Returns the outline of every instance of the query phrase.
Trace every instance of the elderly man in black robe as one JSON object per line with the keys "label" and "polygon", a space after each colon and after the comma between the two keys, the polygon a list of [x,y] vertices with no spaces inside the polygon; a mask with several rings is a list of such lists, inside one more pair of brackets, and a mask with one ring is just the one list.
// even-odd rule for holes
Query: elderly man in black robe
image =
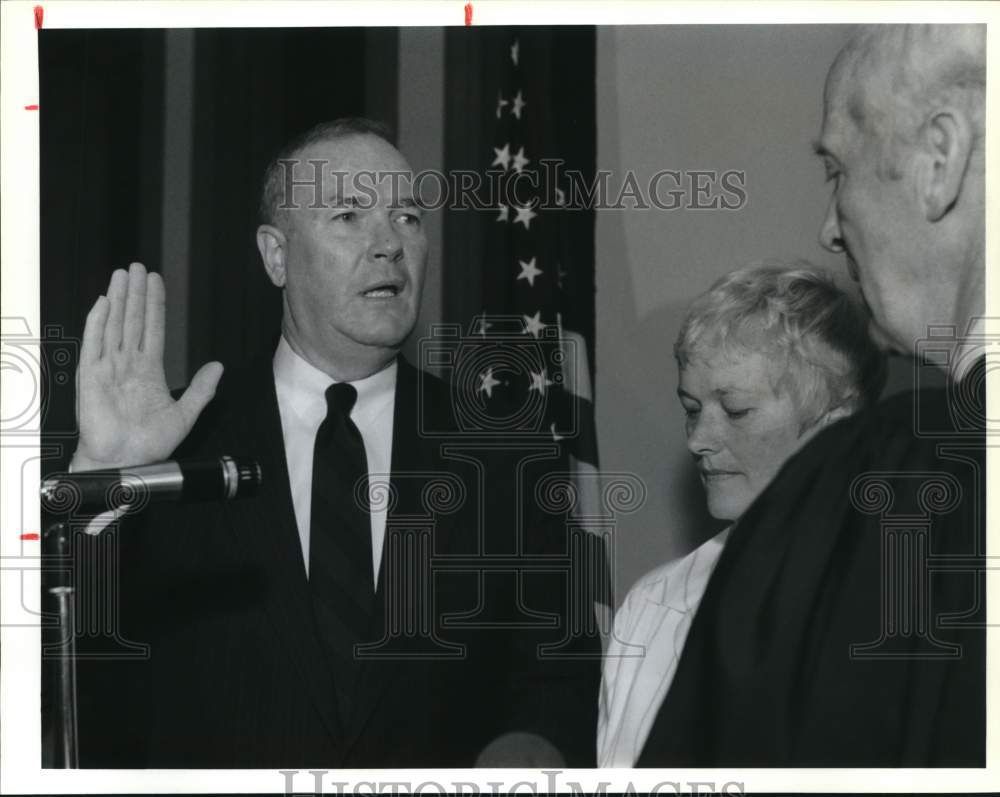
{"label": "elderly man in black robe", "polygon": [[825,164],[833,195],[819,237],[824,248],[843,254],[873,314],[875,332],[889,349],[915,355],[916,375],[938,366],[947,372],[947,388],[900,394],[829,428],[793,457],[735,527],[703,597],[673,683],[636,765],[743,766],[983,766],[985,762],[985,384],[986,378],[984,213],[985,26],[873,26],[854,36],[837,57],[826,80],[823,129],[815,148]]}

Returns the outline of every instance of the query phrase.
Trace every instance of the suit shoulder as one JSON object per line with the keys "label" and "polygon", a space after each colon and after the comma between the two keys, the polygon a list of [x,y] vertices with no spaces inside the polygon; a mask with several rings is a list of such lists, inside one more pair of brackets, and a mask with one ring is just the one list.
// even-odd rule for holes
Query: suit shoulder
{"label": "suit shoulder", "polygon": [[[225,369],[213,397],[200,414],[191,431],[175,453],[175,457],[186,457],[197,456],[207,450],[212,450],[216,436],[225,419],[246,411],[248,406],[260,398],[263,391],[274,391],[273,374],[269,360],[265,362],[260,358],[249,364]],[[172,391],[175,398],[179,397],[187,387]]]}
{"label": "suit shoulder", "polygon": [[411,369],[413,375],[423,392],[444,399],[450,400],[451,390],[451,386],[450,382],[425,369],[419,368],[408,363],[404,367]]}

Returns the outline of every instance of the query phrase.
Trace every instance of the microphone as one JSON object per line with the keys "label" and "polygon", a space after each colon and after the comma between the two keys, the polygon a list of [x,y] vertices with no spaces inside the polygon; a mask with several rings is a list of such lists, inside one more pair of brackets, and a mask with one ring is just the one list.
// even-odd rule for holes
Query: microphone
{"label": "microphone", "polygon": [[481,768],[566,768],[566,762],[560,751],[549,741],[541,735],[524,731],[506,732],[492,741],[479,753],[474,767]]}
{"label": "microphone", "polygon": [[259,463],[253,459],[222,456],[215,459],[181,460],[115,469],[84,471],[56,475],[41,481],[42,510],[54,513],[64,513],[78,510],[102,512],[128,505],[133,512],[149,502],[171,501],[176,502],[222,501],[257,495],[262,481],[262,471]]}

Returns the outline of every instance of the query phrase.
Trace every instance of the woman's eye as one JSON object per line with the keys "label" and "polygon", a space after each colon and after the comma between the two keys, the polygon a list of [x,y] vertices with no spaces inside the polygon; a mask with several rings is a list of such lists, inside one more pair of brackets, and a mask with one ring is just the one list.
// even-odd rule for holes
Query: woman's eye
{"label": "woman's eye", "polygon": [[747,408],[743,409],[725,409],[727,416],[731,419],[739,419],[747,416],[751,409],[752,408]]}
{"label": "woman's eye", "polygon": [[353,211],[345,211],[335,215],[332,220],[338,221],[349,222],[353,221],[356,217],[356,213]]}

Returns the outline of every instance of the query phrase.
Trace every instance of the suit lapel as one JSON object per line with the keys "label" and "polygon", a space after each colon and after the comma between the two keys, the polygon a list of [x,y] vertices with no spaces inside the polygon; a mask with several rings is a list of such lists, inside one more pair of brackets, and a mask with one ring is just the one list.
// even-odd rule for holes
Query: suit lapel
{"label": "suit lapel", "polygon": [[260,495],[253,499],[230,503],[226,508],[236,540],[235,545],[246,550],[248,558],[257,563],[268,575],[264,609],[276,639],[288,655],[314,701],[314,705],[334,740],[341,736],[342,726],[338,719],[332,677],[316,633],[311,602],[291,495],[283,437],[270,358],[261,358],[252,368],[236,396],[226,405],[230,412],[222,421],[229,444],[235,452],[247,449],[249,440],[260,449],[245,451],[262,462],[263,480]]}
{"label": "suit lapel", "polygon": [[[407,527],[409,518],[419,520],[426,512],[422,498],[423,489],[431,475],[447,470],[440,456],[438,439],[423,433],[421,416],[439,409],[430,407],[427,392],[420,390],[420,373],[399,356],[395,396],[391,469],[391,481],[396,500],[388,514],[370,639],[383,639],[386,614],[387,578],[393,568],[387,567],[387,552],[391,549],[390,535],[394,526]],[[367,660],[362,668],[358,692],[347,734],[345,749],[349,750],[361,734],[375,709],[385,695],[401,661],[407,660],[406,650],[401,648],[402,640],[390,640],[392,654]],[[445,516],[434,517],[432,552],[447,550],[447,540],[451,527]],[[406,568],[413,563],[406,561],[401,565]]]}

